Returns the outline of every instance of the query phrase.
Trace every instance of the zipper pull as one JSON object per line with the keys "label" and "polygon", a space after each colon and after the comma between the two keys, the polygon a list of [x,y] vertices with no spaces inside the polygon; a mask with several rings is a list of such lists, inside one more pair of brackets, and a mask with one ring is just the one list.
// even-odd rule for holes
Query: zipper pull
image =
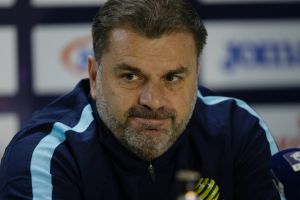
{"label": "zipper pull", "polygon": [[150,175],[151,179],[154,184],[155,181],[155,172],[154,168],[152,164],[149,164],[148,169],[148,171]]}

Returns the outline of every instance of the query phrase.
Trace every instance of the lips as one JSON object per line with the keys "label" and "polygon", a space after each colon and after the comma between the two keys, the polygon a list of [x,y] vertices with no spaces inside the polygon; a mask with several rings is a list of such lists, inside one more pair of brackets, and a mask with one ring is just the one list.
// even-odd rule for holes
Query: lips
{"label": "lips", "polygon": [[132,119],[131,117],[131,123],[133,127],[146,129],[147,130],[158,130],[162,128],[164,126],[169,123],[170,119],[150,119],[137,117],[133,117]]}

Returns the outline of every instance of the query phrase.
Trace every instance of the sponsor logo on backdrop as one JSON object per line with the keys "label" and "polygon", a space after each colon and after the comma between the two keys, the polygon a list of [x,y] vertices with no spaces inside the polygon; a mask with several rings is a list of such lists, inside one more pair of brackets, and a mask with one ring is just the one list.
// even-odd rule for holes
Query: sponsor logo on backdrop
{"label": "sponsor logo on backdrop", "polygon": [[93,55],[91,43],[92,45],[92,38],[89,36],[84,36],[75,39],[69,42],[63,49],[61,53],[61,59],[64,66],[65,67],[72,72],[80,76],[84,74],[86,74],[87,68],[87,59],[88,55]]}
{"label": "sponsor logo on backdrop", "polygon": [[237,21],[214,21],[206,22],[208,33],[208,38],[207,45],[204,52],[202,60],[203,68],[200,79],[204,85],[213,89],[219,89],[223,90],[232,89],[245,89],[278,87],[282,88],[291,87],[298,87],[300,84],[300,38],[299,34],[300,28],[300,21],[296,20],[292,21],[249,21],[245,22]]}
{"label": "sponsor logo on backdrop", "polygon": [[36,94],[58,94],[67,92],[74,87],[80,79],[87,77],[86,63],[87,56],[90,52],[92,48],[92,44],[90,36],[90,27],[86,24],[66,24],[62,25],[58,24],[53,24],[51,25],[39,25],[35,27],[32,32],[33,70],[33,89]]}
{"label": "sponsor logo on backdrop", "polygon": [[227,54],[225,58],[223,67],[228,71],[236,70],[238,68],[265,68],[269,69],[273,68],[275,70],[284,68],[288,69],[295,68],[300,68],[300,39],[297,43],[290,41],[269,41],[246,41],[238,42],[234,41],[228,42],[226,49]]}

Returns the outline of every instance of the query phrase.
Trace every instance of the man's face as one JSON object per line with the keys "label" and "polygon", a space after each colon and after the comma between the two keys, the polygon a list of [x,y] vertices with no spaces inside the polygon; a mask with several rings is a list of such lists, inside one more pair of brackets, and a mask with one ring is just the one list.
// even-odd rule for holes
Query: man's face
{"label": "man's face", "polygon": [[127,28],[116,28],[110,33],[108,50],[107,48],[102,55],[99,68],[93,58],[89,56],[89,71],[92,97],[96,100],[97,109],[100,116],[103,121],[120,143],[139,157],[145,160],[149,161],[158,157],[168,150],[184,130],[191,116],[196,101],[197,79],[197,56],[194,40],[192,34],[185,32],[176,32],[153,39],[147,38]]}

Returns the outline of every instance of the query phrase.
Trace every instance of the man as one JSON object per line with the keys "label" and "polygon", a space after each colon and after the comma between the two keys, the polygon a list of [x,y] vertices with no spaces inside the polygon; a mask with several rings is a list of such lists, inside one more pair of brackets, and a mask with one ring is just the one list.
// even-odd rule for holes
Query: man
{"label": "man", "polygon": [[73,91],[55,101],[35,116],[31,123],[17,134],[8,147],[2,161],[0,176],[0,199],[74,199],[145,200],[176,199],[176,173],[187,169],[201,173],[201,177],[194,187],[199,199],[224,199],[228,200],[279,199],[278,193],[273,185],[270,170],[270,158],[277,150],[271,135],[263,122],[250,107],[240,100],[220,97],[201,87],[197,90],[198,59],[206,40],[206,31],[196,12],[188,2],[183,0],[109,0],[94,18],[92,30],[95,57],[89,56],[88,61],[89,80],[82,80]]}

